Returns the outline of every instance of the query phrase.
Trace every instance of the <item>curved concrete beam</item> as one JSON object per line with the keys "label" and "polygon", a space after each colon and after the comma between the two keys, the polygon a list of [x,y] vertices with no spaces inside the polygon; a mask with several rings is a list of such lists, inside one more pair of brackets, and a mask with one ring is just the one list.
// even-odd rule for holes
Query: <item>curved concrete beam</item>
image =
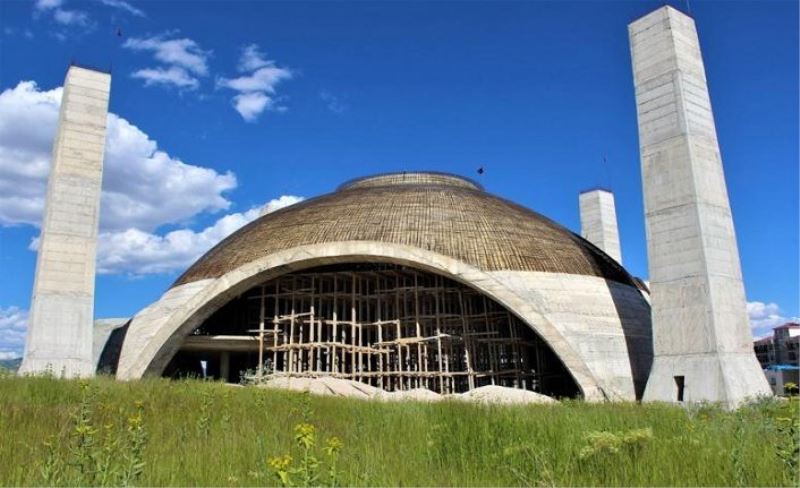
{"label": "curved concrete beam", "polygon": [[117,377],[124,380],[160,375],[179,348],[184,338],[214,312],[231,299],[258,284],[290,272],[328,264],[371,261],[405,265],[444,276],[464,284],[485,294],[506,308],[527,324],[545,341],[564,364],[587,400],[594,401],[604,400],[609,395],[599,386],[602,384],[558,328],[532,304],[495,277],[470,265],[443,255],[414,247],[389,243],[365,241],[345,241],[304,246],[271,254],[244,265],[218,278],[189,283],[169,290],[161,299],[136,315],[131,323],[120,358]]}

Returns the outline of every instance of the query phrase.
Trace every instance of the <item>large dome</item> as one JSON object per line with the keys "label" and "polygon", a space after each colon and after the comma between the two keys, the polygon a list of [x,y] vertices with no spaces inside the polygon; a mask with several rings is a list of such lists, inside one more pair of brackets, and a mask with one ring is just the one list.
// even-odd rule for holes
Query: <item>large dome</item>
{"label": "large dome", "polygon": [[[191,266],[159,300],[144,309],[132,319],[120,356],[118,377],[194,374],[203,363],[213,377],[236,382],[239,372],[259,368],[271,378],[321,375],[362,382],[391,391],[422,387],[443,392],[462,392],[488,384],[527,389],[558,396],[581,395],[594,401],[606,398],[636,399],[644,384],[652,357],[649,304],[631,276],[613,259],[581,237],[537,213],[490,194],[474,181],[449,174],[416,172],[378,175],[349,181],[333,192],[262,216],[229,236]],[[262,331],[264,341],[254,339],[253,331]]]}
{"label": "large dome", "polygon": [[262,216],[228,237],[208,252],[186,271],[173,286],[208,278],[215,278],[266,255],[302,245],[350,241],[375,241],[412,246],[454,258],[486,271],[533,271],[595,276],[626,284],[633,284],[631,277],[620,265],[586,240],[535,212],[485,192],[482,187],[469,179],[443,173],[394,173],[357,179],[340,186],[336,191]]}

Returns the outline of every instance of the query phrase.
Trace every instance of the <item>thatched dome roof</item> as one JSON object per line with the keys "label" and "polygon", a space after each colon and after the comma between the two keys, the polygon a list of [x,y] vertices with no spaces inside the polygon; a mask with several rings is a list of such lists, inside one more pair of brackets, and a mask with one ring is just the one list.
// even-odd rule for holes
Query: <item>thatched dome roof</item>
{"label": "thatched dome roof", "polygon": [[485,271],[507,270],[553,272],[603,277],[632,285],[631,277],[621,266],[583,238],[535,212],[485,192],[479,185],[465,178],[441,173],[397,173],[363,178],[346,183],[332,193],[308,200],[260,217],[231,235],[209,251],[186,271],[173,286],[208,278],[218,277],[260,257],[302,245],[348,241],[376,241],[413,246],[455,258]]}

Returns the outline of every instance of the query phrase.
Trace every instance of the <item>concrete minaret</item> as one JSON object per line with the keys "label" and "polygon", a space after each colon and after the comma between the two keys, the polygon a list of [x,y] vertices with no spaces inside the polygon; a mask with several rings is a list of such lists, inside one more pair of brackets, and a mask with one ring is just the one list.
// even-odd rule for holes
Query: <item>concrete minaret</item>
{"label": "concrete minaret", "polygon": [[581,229],[582,236],[621,264],[621,251],[615,207],[614,195],[609,190],[599,188],[581,192],[579,196]]}
{"label": "concrete minaret", "polygon": [[770,390],[753,352],[737,246],[699,42],[693,19],[670,7],[663,7],[628,25],[635,85],[646,219],[655,357],[643,400],[722,402],[731,408],[750,396],[770,394]]}
{"label": "concrete minaret", "polygon": [[50,371],[57,376],[92,376],[95,369],[92,359],[92,334],[97,236],[103,161],[111,75],[72,65],[68,70],[63,90],[58,126],[53,149],[47,196],[42,224],[26,346],[20,374]]}

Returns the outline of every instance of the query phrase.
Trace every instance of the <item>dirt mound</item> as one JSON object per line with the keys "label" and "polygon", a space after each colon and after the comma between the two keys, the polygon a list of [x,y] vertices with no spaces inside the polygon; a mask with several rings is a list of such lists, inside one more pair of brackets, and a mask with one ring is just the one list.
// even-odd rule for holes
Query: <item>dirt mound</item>
{"label": "dirt mound", "polygon": [[409,390],[388,392],[357,381],[328,377],[310,378],[282,377],[269,380],[261,386],[268,388],[276,388],[307,392],[318,395],[347,397],[367,400],[372,399],[389,402],[398,401],[410,401],[433,402],[451,399],[456,400],[488,404],[549,404],[558,403],[555,399],[535,392],[515,388],[492,385],[483,386],[462,394],[443,395],[424,388],[418,388]]}
{"label": "dirt mound", "polygon": [[548,404],[559,403],[555,399],[532,391],[494,385],[488,385],[473,389],[468,392],[458,395],[454,395],[454,397],[461,397],[461,399],[480,403],[495,404]]}
{"label": "dirt mound", "polygon": [[328,396],[339,396],[352,398],[369,399],[376,395],[380,390],[376,388],[360,382],[329,377],[309,378],[293,378],[283,377],[269,380],[262,386],[269,388],[275,388],[286,389],[296,391],[304,391],[313,394]]}
{"label": "dirt mound", "polygon": [[381,391],[374,397],[382,401],[414,401],[431,402],[440,401],[448,398],[433,391],[423,388],[418,388],[409,390],[389,392]]}

